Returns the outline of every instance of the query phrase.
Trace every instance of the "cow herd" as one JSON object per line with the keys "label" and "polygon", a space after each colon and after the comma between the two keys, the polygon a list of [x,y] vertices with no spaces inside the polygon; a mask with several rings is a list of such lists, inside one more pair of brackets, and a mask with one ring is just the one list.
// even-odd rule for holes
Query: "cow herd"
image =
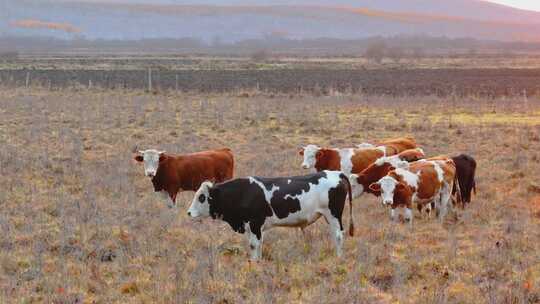
{"label": "cow herd", "polygon": [[326,148],[308,144],[298,152],[303,157],[302,168],[315,171],[308,175],[270,178],[252,176],[233,179],[234,171],[234,158],[231,150],[227,148],[182,155],[172,155],[153,149],[138,152],[134,159],[144,164],[145,175],[151,178],[155,192],[162,193],[169,207],[176,207],[176,196],[179,191],[196,191],[195,195],[187,212],[191,218],[208,217],[224,220],[234,231],[248,234],[251,260],[261,259],[264,232],[273,227],[298,227],[302,229],[323,217],[330,227],[330,235],[334,242],[337,256],[341,256],[344,230],[342,215],[348,200],[349,206],[349,235],[354,236],[353,211],[353,201],[366,193],[380,197],[383,206],[390,206],[390,216],[393,221],[398,219],[398,213],[403,213],[403,218],[412,226],[414,205],[423,217],[431,218],[432,210],[442,220],[449,209],[457,205],[463,207],[471,201],[471,192],[476,189],[475,180],[476,161],[468,155],[426,157],[413,138],[406,137],[371,143],[362,143],[353,148]]}

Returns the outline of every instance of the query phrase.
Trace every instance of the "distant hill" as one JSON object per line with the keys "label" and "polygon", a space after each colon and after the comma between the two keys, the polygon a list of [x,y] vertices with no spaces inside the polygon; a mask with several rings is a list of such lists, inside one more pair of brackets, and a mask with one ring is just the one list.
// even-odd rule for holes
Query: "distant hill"
{"label": "distant hill", "polygon": [[49,36],[57,38],[117,39],[170,38],[188,37],[227,42],[271,36],[286,37],[292,39],[336,38],[341,39],[356,39],[374,36],[415,35],[445,36],[451,38],[462,37],[508,41],[540,41],[540,13],[515,9],[482,1],[466,0],[438,1],[434,0],[343,0],[339,1],[321,0],[308,1],[298,0],[289,1],[273,0],[261,5],[252,0],[226,2],[222,1],[199,1],[205,5],[187,5],[188,1],[153,1],[152,4],[117,1],[100,2],[96,1],[79,2],[54,0],[0,0],[0,35]]}

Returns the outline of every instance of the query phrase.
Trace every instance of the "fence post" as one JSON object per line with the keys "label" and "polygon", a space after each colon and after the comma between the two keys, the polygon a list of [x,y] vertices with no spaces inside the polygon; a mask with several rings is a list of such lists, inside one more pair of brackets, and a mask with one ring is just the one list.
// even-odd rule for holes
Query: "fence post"
{"label": "fence post", "polygon": [[30,72],[28,72],[27,71],[26,76],[25,88],[28,88],[29,87],[30,77]]}
{"label": "fence post", "polygon": [[148,68],[148,91],[151,92],[152,92],[152,73],[151,68]]}
{"label": "fence post", "polygon": [[525,110],[528,110],[528,100],[527,91],[525,88],[523,91],[523,100],[525,108]]}
{"label": "fence post", "polygon": [[178,92],[178,87],[179,77],[177,73],[175,76],[175,88],[177,94]]}

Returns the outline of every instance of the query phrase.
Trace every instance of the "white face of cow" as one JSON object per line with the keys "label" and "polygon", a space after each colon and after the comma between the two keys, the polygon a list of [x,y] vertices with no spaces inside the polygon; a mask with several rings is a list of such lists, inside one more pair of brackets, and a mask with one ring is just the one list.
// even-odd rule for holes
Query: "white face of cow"
{"label": "white face of cow", "polygon": [[307,169],[313,168],[315,166],[316,162],[316,155],[317,153],[320,149],[320,147],[311,144],[306,146],[300,151],[300,155],[303,155],[303,159],[302,168]]}
{"label": "white face of cow", "polygon": [[197,191],[188,210],[188,216],[195,218],[200,217],[205,217],[210,216],[210,208],[208,200],[209,200],[209,191],[213,185],[210,181],[204,181],[201,185]]}
{"label": "white face of cow", "polygon": [[161,156],[166,152],[164,151],[160,151],[152,149],[148,149],[150,150],[138,151],[139,155],[135,158],[138,161],[143,162],[144,166],[144,168],[145,176],[151,177],[151,178],[155,176],[158,169],[159,164]]}
{"label": "white face of cow", "polygon": [[389,176],[386,176],[382,178],[376,183],[380,189],[381,193],[382,201],[383,205],[392,205],[393,203],[394,192],[398,183],[394,178]]}

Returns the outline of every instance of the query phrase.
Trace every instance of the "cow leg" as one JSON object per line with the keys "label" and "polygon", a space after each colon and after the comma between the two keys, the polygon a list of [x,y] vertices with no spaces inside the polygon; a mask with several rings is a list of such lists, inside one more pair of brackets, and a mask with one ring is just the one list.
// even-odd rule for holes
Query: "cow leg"
{"label": "cow leg", "polygon": [[177,210],[176,206],[177,207],[176,201],[177,193],[175,193],[169,192],[169,208],[174,208],[177,212],[176,208]]}
{"label": "cow leg", "polygon": [[425,219],[426,218],[427,210],[426,206],[420,203],[417,203],[416,206],[419,213],[421,217],[421,218]]}
{"label": "cow leg", "polygon": [[336,255],[339,257],[343,256],[342,255],[343,237],[343,230],[342,226],[341,219],[337,218],[330,214],[330,212],[327,214],[323,214],[325,218],[329,224],[330,228],[330,234],[334,242],[336,249]]}
{"label": "cow leg", "polygon": [[170,192],[164,190],[159,192],[161,198],[164,200],[167,207],[172,208],[176,205],[175,204],[173,200],[173,197],[176,197],[176,195],[173,196]]}
{"label": "cow leg", "polygon": [[440,202],[440,207],[439,220],[443,222],[444,217],[446,216],[451,198],[451,191],[449,186],[445,183],[441,189]]}
{"label": "cow leg", "polygon": [[303,236],[304,240],[308,240],[310,235],[308,231],[306,231],[306,227],[308,226],[302,226],[304,227],[300,227],[301,232],[302,234],[302,238]]}
{"label": "cow leg", "polygon": [[404,215],[405,221],[408,221],[410,226],[412,227],[413,219],[413,215],[412,211],[410,207],[405,207],[405,213]]}
{"label": "cow leg", "polygon": [[256,234],[250,232],[248,233],[250,252],[250,259],[255,261],[260,259],[260,255],[259,255],[261,244],[261,242],[256,235]]}
{"label": "cow leg", "polygon": [[250,259],[254,261],[259,260],[262,256],[262,248],[263,234],[261,229],[261,225],[256,223],[251,222],[245,224],[245,229],[248,236],[249,245],[250,251]]}
{"label": "cow leg", "polygon": [[425,210],[424,214],[424,218],[430,219],[431,217],[431,213],[434,208],[434,202],[430,202],[424,206]]}
{"label": "cow leg", "polygon": [[433,210],[434,209],[435,211],[435,217],[436,217],[440,218],[441,214],[441,210],[442,192],[442,186],[438,194],[434,196],[434,198],[431,204]]}
{"label": "cow leg", "polygon": [[424,206],[422,204],[418,203],[417,205],[417,209],[420,214],[423,215],[424,211],[423,213]]}
{"label": "cow leg", "polygon": [[395,222],[396,220],[396,208],[392,206],[390,210],[390,218],[392,222]]}

